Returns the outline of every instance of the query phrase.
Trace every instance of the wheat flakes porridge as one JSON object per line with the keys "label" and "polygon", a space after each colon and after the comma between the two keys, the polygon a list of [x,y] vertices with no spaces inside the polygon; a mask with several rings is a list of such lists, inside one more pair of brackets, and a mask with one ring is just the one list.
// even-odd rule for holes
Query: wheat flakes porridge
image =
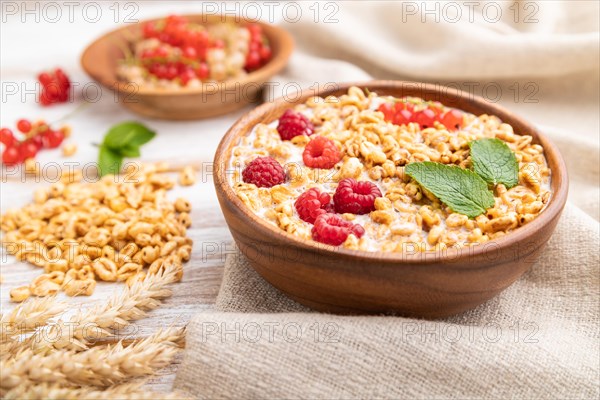
{"label": "wheat flakes porridge", "polygon": [[506,234],[536,218],[548,203],[551,195],[550,172],[541,146],[532,142],[532,136],[515,134],[512,127],[494,116],[484,115],[477,116],[433,102],[426,102],[417,98],[392,98],[352,87],[341,97],[312,98],[284,114],[271,124],[259,124],[233,148],[230,163],[230,183],[237,196],[255,213],[287,232],[301,238],[357,250],[395,252],[411,250],[433,251],[455,246],[468,246],[486,242]]}

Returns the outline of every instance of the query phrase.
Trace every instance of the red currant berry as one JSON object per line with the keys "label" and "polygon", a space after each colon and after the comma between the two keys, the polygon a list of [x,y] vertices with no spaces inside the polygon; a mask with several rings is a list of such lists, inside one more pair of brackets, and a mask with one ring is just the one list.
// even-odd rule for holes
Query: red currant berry
{"label": "red currant berry", "polygon": [[28,140],[35,144],[38,149],[39,150],[43,148],[44,146],[43,140],[41,134],[37,134],[29,139]]}
{"label": "red currant berry", "polygon": [[20,132],[25,133],[31,132],[30,131],[32,126],[30,122],[31,121],[29,121],[25,119],[19,119],[17,123],[17,128]]}
{"label": "red currant berry", "polygon": [[10,147],[14,145],[16,143],[16,139],[13,134],[13,133],[10,129],[6,128],[2,128],[1,130],[0,128],[0,143],[4,144],[6,147]]}
{"label": "red currant berry", "polygon": [[58,84],[61,88],[65,89],[70,87],[70,82],[68,78],[62,69],[58,68],[55,70],[55,74],[56,80]]}
{"label": "red currant berry", "polygon": [[170,64],[167,68],[166,78],[170,80],[176,78],[179,72],[177,67],[173,64]]}
{"label": "red currant berry", "polygon": [[19,150],[14,146],[10,146],[12,147],[7,147],[2,154],[2,162],[7,165],[14,165],[20,163],[22,159]]}
{"label": "red currant berry", "polygon": [[260,56],[257,51],[250,51],[247,56],[246,60],[246,64],[245,66],[248,71],[250,71],[256,69],[260,66]]}
{"label": "red currant berry", "polygon": [[434,126],[434,122],[436,117],[435,112],[427,108],[417,112],[413,116],[413,122],[418,123],[421,129],[429,128]]}
{"label": "red currant berry", "polygon": [[256,24],[248,24],[246,28],[247,28],[251,35],[259,35],[262,33],[262,29],[260,25]]}
{"label": "red currant berry", "polygon": [[384,119],[387,121],[392,121],[394,116],[395,111],[394,108],[391,103],[383,103],[378,107],[378,111],[382,112],[384,115]]}
{"label": "red currant berry", "polygon": [[44,72],[40,74],[39,73],[38,78],[39,81],[44,87],[52,82],[52,78],[50,74],[46,72]]}
{"label": "red currant berry", "polygon": [[23,159],[25,159],[34,158],[39,150],[38,148],[33,142],[29,141],[24,141],[26,142],[21,143],[19,147],[19,151],[22,158]]}
{"label": "red currant berry", "polygon": [[443,114],[444,110],[444,106],[439,102],[435,101],[436,102],[431,102],[428,106],[428,108],[432,110],[436,116],[436,118],[439,122],[439,117]]}
{"label": "red currant berry", "polygon": [[60,131],[48,130],[42,134],[42,138],[44,145],[45,148],[56,148],[60,146],[64,139],[64,134]]}
{"label": "red currant berry", "polygon": [[261,46],[260,42],[256,41],[251,41],[249,45],[249,48],[250,52],[257,52],[260,50]]}
{"label": "red currant berry", "polygon": [[412,121],[413,116],[412,112],[406,109],[402,109],[394,114],[392,122],[397,125],[406,125]]}
{"label": "red currant berry", "polygon": [[190,59],[194,59],[196,58],[198,54],[195,48],[191,46],[188,46],[183,48],[182,53],[183,57],[186,58]]}
{"label": "red currant berry", "polygon": [[402,110],[407,110],[411,112],[411,114],[414,110],[414,104],[405,100],[399,100],[395,102],[394,107],[395,111],[398,112]]}
{"label": "red currant berry", "polygon": [[268,46],[264,46],[259,50],[259,54],[263,62],[267,61],[271,58],[272,52],[270,47]]}
{"label": "red currant berry", "polygon": [[441,122],[446,128],[450,130],[454,130],[458,129],[462,127],[463,121],[463,113],[459,110],[453,109],[446,112],[441,118]]}
{"label": "red currant berry", "polygon": [[187,85],[187,83],[191,80],[196,78],[196,75],[192,69],[191,68],[189,69],[184,69],[179,75],[179,77],[183,85]]}
{"label": "red currant berry", "polygon": [[167,47],[163,46],[159,46],[155,51],[155,57],[165,58],[169,55],[169,51]]}
{"label": "red currant berry", "polygon": [[200,65],[196,68],[195,72],[197,77],[201,80],[208,78],[209,74],[209,68],[207,64],[205,63],[200,63]]}

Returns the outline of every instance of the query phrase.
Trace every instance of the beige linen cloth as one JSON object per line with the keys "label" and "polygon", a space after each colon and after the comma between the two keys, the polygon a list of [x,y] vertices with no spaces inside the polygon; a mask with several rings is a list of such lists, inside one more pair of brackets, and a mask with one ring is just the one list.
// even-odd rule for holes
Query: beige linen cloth
{"label": "beige linen cloth", "polygon": [[[598,95],[599,65],[598,2],[493,2],[484,18],[485,2],[478,2],[472,23],[466,13],[459,22],[449,23],[450,15],[441,15],[440,23],[423,17],[423,2],[339,2],[338,23],[313,23],[312,17],[284,25],[295,35],[298,48],[285,74],[274,85],[274,94],[285,82],[295,82],[304,87],[319,83],[387,78],[446,83],[460,88],[497,84],[504,94],[497,100],[536,123],[557,143],[568,165],[571,181],[570,198],[556,231],[539,261],[517,282],[494,299],[469,312],[444,320],[430,321],[388,316],[348,317],[314,313],[284,296],[254,272],[240,253],[228,257],[215,311],[198,314],[189,325],[186,353],[177,375],[176,386],[199,398],[403,398],[509,398],[520,399],[545,398],[598,398],[600,394],[600,361],[599,192]],[[509,88],[523,88],[532,81],[537,92],[526,101]],[[490,22],[491,8],[499,6],[504,15],[498,22]],[[525,10],[538,23],[523,23]],[[514,7],[521,9],[520,22],[515,22]]]}

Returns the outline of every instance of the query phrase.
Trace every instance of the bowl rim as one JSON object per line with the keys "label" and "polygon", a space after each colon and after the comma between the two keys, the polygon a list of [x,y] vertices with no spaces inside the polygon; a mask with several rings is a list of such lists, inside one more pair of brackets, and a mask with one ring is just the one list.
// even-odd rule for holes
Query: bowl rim
{"label": "bowl rim", "polygon": [[106,32],[98,37],[85,48],[80,58],[80,64],[88,76],[105,87],[124,94],[167,96],[178,96],[208,94],[213,94],[223,90],[227,91],[235,89],[245,85],[257,83],[262,84],[285,67],[294,47],[294,40],[290,33],[281,27],[268,23],[251,19],[241,16],[214,14],[181,14],[180,16],[192,19],[207,18],[214,21],[233,22],[237,24],[246,23],[251,23],[260,25],[271,42],[277,42],[281,44],[277,52],[273,52],[273,56],[268,63],[256,70],[249,73],[240,79],[230,79],[215,82],[219,89],[215,91],[213,85],[210,89],[204,84],[200,87],[180,89],[170,89],[150,88],[136,85],[132,86],[130,82],[125,82],[118,80],[106,79],[90,69],[91,60],[89,60],[90,54],[94,47],[113,36],[126,31],[131,31],[145,23],[163,20],[166,16],[142,20],[132,24],[127,24]]}
{"label": "bowl rim", "polygon": [[213,179],[216,190],[221,192],[227,201],[247,218],[257,232],[257,237],[266,238],[270,235],[275,235],[297,248],[311,252],[325,253],[332,256],[383,262],[416,264],[425,265],[459,261],[467,257],[482,256],[491,251],[501,251],[522,242],[559,216],[565,205],[568,193],[568,177],[566,165],[557,147],[543,134],[535,126],[501,106],[487,101],[479,96],[452,88],[456,95],[449,95],[456,98],[467,98],[474,106],[487,110],[487,114],[509,116],[501,120],[512,125],[517,124],[527,128],[529,134],[542,145],[549,165],[552,157],[557,169],[552,171],[552,180],[551,184],[553,191],[548,206],[532,221],[499,238],[478,245],[462,247],[458,249],[453,247],[440,251],[419,252],[415,253],[355,250],[347,249],[340,246],[333,246],[298,237],[282,230],[257,215],[237,197],[229,182],[226,171],[229,164],[229,157],[225,160],[226,153],[234,146],[234,139],[239,139],[239,133],[248,125],[263,118],[271,110],[285,103],[289,108],[306,101],[308,97],[317,96],[325,97],[336,92],[346,92],[351,87],[367,88],[375,92],[382,88],[399,90],[403,87],[420,86],[426,93],[440,93],[439,87],[449,88],[428,83],[387,80],[373,80],[369,81],[339,83],[335,88],[326,88],[321,90],[307,89],[301,91],[299,97],[293,101],[289,101],[282,97],[276,99],[272,102],[260,105],[238,119],[225,134],[218,146],[213,163]]}

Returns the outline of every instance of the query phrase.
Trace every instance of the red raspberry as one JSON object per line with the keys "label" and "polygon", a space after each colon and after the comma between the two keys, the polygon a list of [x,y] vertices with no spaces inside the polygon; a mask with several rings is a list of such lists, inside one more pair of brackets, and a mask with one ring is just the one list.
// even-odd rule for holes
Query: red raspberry
{"label": "red raspberry", "polygon": [[305,221],[310,223],[314,223],[316,218],[320,215],[329,212],[333,212],[333,208],[330,202],[331,196],[327,193],[321,192],[316,188],[311,188],[298,197],[295,203],[295,207],[300,218]]}
{"label": "red raspberry", "polygon": [[328,169],[333,168],[335,164],[341,160],[341,154],[334,142],[331,140],[322,136],[316,136],[307,144],[303,153],[303,162],[309,167],[313,168]]}
{"label": "red raspberry", "polygon": [[357,181],[352,178],[346,178],[340,181],[333,197],[336,212],[341,213],[366,214],[374,210],[374,203],[376,198],[382,196],[381,192],[375,184],[367,181]]}
{"label": "red raspberry", "polygon": [[294,136],[305,135],[309,136],[313,134],[314,130],[313,125],[307,117],[302,114],[291,109],[287,109],[279,119],[279,122],[277,128],[279,134],[282,140],[291,140]]}
{"label": "red raspberry", "polygon": [[365,231],[361,225],[355,224],[345,220],[337,214],[327,213],[318,216],[312,229],[312,238],[316,241],[327,244],[338,246],[345,242],[349,234],[353,234],[358,238],[362,237]]}
{"label": "red raspberry", "polygon": [[271,187],[284,182],[285,180],[285,173],[282,166],[277,161],[270,157],[258,157],[245,167],[242,173],[243,181],[247,183],[252,183],[259,187]]}

